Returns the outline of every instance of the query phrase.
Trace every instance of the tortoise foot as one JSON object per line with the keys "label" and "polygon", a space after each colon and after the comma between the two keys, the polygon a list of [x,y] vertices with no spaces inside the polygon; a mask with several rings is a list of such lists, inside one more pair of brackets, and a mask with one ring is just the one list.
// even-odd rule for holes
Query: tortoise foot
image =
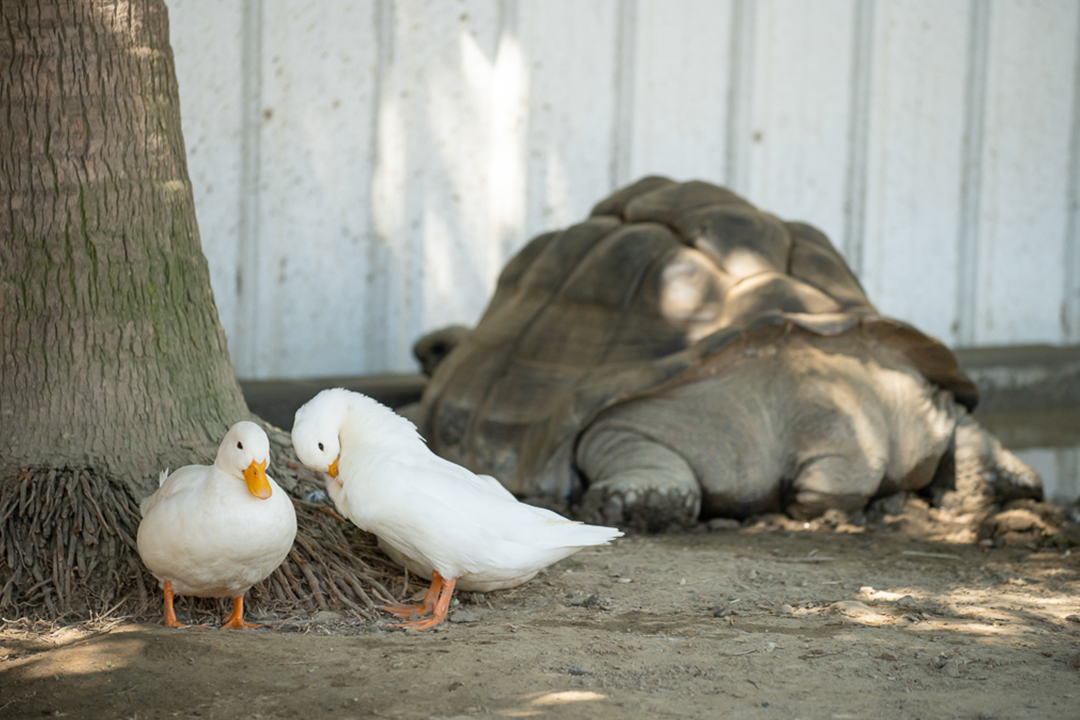
{"label": "tortoise foot", "polygon": [[583,497],[579,512],[581,519],[588,523],[605,525],[636,532],[656,532],[693,526],[700,512],[701,494],[699,489],[684,486],[666,487],[643,487],[631,482],[621,482],[616,479],[591,485]]}
{"label": "tortoise foot", "polygon": [[1002,446],[1000,442],[969,416],[964,415],[958,424],[955,441],[955,489],[963,505],[970,509],[1021,499],[1043,500],[1042,481],[1038,473]]}

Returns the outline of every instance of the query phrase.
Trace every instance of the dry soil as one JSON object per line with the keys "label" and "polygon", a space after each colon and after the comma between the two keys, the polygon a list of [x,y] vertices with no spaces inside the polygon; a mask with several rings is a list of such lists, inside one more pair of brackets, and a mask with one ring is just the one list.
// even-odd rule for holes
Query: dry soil
{"label": "dry soil", "polygon": [[867,526],[800,525],[774,516],[743,527],[629,538],[567,558],[521,588],[479,596],[463,593],[448,624],[430,632],[405,632],[331,613],[273,619],[275,627],[256,630],[168,629],[155,622],[108,619],[64,628],[8,619],[0,636],[0,717],[5,718],[423,718],[928,718],[1080,718],[1080,552],[1061,544],[985,547],[944,518],[928,519],[925,507],[911,501],[904,511]]}

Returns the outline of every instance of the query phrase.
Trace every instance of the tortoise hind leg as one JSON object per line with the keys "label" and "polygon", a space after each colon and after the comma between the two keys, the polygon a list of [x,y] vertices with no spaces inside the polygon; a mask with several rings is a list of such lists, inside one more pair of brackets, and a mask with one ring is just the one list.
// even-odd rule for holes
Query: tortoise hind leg
{"label": "tortoise hind leg", "polygon": [[605,428],[586,434],[577,451],[577,466],[589,482],[579,509],[580,519],[593,524],[614,525],[626,530],[657,532],[670,528],[691,526],[697,519],[701,506],[701,489],[695,473],[683,457],[669,448],[632,430]]}
{"label": "tortoise hind leg", "polygon": [[956,470],[958,486],[972,484],[1001,503],[1016,499],[1042,499],[1042,481],[1038,473],[1002,446],[999,440],[990,434],[969,415],[964,413],[957,423],[956,436]]}
{"label": "tortoise hind leg", "polygon": [[928,491],[933,503],[957,511],[991,513],[997,505],[1020,499],[1042,500],[1043,495],[1041,478],[1038,473],[1001,445],[1000,441],[989,433],[962,408],[957,408],[957,421],[952,445]]}

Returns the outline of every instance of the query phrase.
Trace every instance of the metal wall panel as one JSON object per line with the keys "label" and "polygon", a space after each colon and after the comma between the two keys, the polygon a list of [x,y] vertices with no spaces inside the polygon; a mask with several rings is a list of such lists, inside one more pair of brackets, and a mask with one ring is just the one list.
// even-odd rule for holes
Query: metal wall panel
{"label": "metal wall panel", "polygon": [[1029,0],[999,0],[990,7],[988,54],[979,205],[974,312],[971,337],[960,339],[973,345],[1051,342],[1063,339],[1066,243],[1078,240],[1068,237],[1070,175],[1078,171],[1070,161],[1070,133],[1075,133],[1076,60],[1080,3],[1068,0],[1037,2]]}
{"label": "metal wall panel", "polygon": [[855,147],[857,100],[855,91],[857,26],[855,0],[818,0],[810,3],[787,0],[764,0],[752,4],[753,22],[752,74],[750,127],[742,130],[740,142],[751,142],[744,184],[734,180],[733,185],[758,205],[786,219],[804,219],[820,227],[840,249],[857,251],[857,240],[849,231],[848,215],[855,210],[848,189],[849,157]]}
{"label": "metal wall panel", "polygon": [[256,341],[232,348],[239,365],[262,376],[288,376],[298,367],[317,374],[340,372],[352,363],[370,364],[377,354],[360,339],[382,312],[382,301],[367,282],[356,282],[371,275],[372,262],[369,241],[372,135],[377,39],[373,23],[375,3],[369,1],[317,4],[294,0],[269,0],[252,4],[261,14],[261,61],[259,65],[259,105],[251,109],[257,129],[257,171],[254,176],[253,223],[246,253],[252,272],[245,277],[242,320]]}
{"label": "metal wall panel", "polygon": [[478,319],[504,262],[533,234],[579,221],[596,201],[617,186],[651,172],[727,183],[773,213],[819,225],[846,255],[880,309],[957,345],[1079,342],[1080,333],[1080,5],[1073,0],[590,0],[340,0],[324,3],[296,0],[170,0],[172,35],[199,223],[220,314],[240,377],[304,377],[414,370],[410,344],[427,329]]}
{"label": "metal wall panel", "polygon": [[[501,258],[491,252],[490,170],[492,126],[497,113],[492,100],[502,22],[499,3],[488,0],[462,2],[380,1],[380,92],[375,113],[375,141],[371,203],[374,236],[388,257],[372,275],[351,281],[372,283],[376,291],[371,299],[380,328],[369,327],[354,340],[376,346],[365,372],[412,369],[410,346],[425,328],[473,320],[492,289]],[[368,307],[351,308],[354,316],[372,312]]]}
{"label": "metal wall panel", "polygon": [[511,2],[517,9],[517,32],[526,60],[528,103],[526,229],[529,234],[574,223],[586,216],[593,204],[612,188],[612,170],[618,86],[616,74],[620,2],[581,2],[577,0],[556,0]]}
{"label": "metal wall panel", "polygon": [[963,203],[963,158],[970,17],[967,2],[923,1],[879,4],[874,19],[870,95],[861,279],[866,290],[882,313],[901,318],[917,318],[921,329],[954,345],[958,339],[958,291]]}
{"label": "metal wall panel", "polygon": [[239,3],[198,0],[169,0],[171,39],[180,91],[182,125],[202,247],[207,258],[217,310],[227,336],[234,363],[237,359],[236,342],[250,340],[238,327],[239,278],[242,196],[247,186],[242,180],[244,141],[251,134],[244,132],[243,118],[244,66],[244,12]]}
{"label": "metal wall panel", "polygon": [[[621,70],[625,77],[622,87],[626,96],[621,104],[619,121],[625,141],[612,150],[619,162],[614,179],[619,186],[651,172],[677,178],[697,178],[726,183],[727,145],[731,84],[733,3],[713,0],[686,0],[675,5],[668,0],[640,0],[623,13],[632,22],[628,34],[632,41],[625,50]],[[693,18],[694,22],[677,22],[673,16],[685,15]]]}

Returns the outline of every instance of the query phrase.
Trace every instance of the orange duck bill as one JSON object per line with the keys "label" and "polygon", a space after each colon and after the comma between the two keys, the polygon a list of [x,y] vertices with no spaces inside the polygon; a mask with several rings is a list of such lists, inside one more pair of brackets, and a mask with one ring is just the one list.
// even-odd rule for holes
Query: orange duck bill
{"label": "orange duck bill", "polygon": [[264,460],[261,464],[254,461],[242,472],[248,488],[252,494],[261,499],[267,499],[273,494],[266,473],[267,461]]}

